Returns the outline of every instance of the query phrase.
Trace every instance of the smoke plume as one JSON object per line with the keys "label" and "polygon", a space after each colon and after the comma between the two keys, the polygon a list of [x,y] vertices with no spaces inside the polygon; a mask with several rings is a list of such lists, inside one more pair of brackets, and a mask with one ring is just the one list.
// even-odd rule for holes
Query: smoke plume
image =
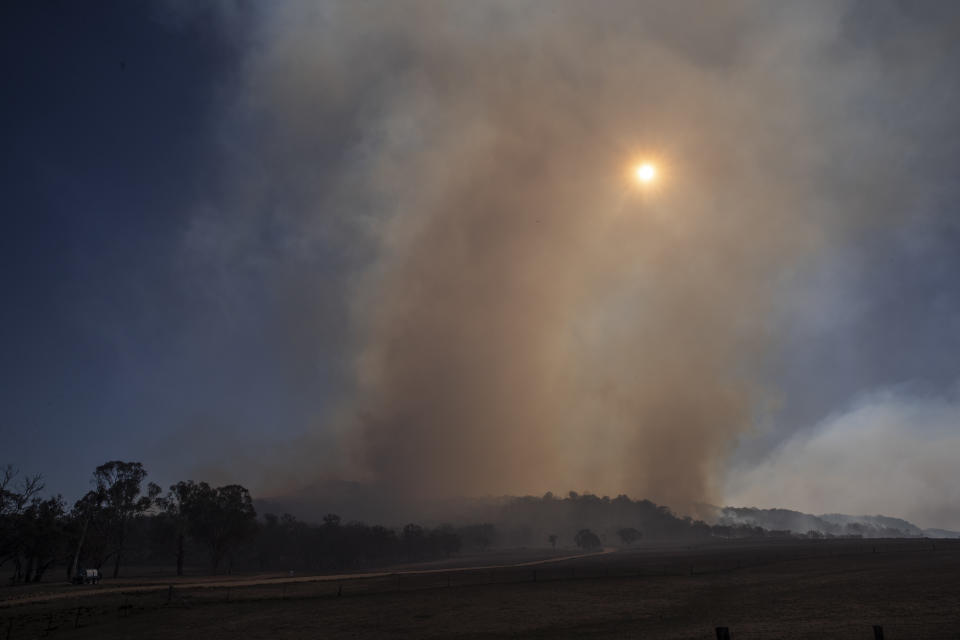
{"label": "smoke plume", "polygon": [[[579,489],[646,497],[684,510],[697,502],[718,502],[726,455],[777,395],[763,376],[783,328],[775,324],[795,274],[863,229],[892,221],[910,193],[892,186],[913,141],[884,126],[883,109],[873,106],[921,64],[907,42],[881,80],[879,53],[848,36],[851,3],[730,2],[405,2],[281,3],[267,5],[244,69],[240,95],[224,128],[256,132],[231,162],[240,190],[228,225],[260,229],[264,209],[288,256],[323,251],[343,267],[342,291],[349,301],[344,396],[322,427],[338,432],[341,472],[413,498]],[[627,172],[639,158],[657,162],[660,177],[651,188],[638,188]],[[217,242],[221,251],[243,251],[236,231]],[[193,232],[228,223],[208,211]]]}
{"label": "smoke plume", "polygon": [[727,496],[737,504],[767,506],[790,504],[795,508],[827,512],[846,511],[861,514],[893,513],[926,527],[939,526],[960,529],[960,477],[955,460],[960,441],[956,428],[960,415],[960,405],[955,397],[932,397],[893,390],[866,396],[855,403],[846,411],[830,417],[808,433],[797,434],[754,468],[739,471],[728,479]]}

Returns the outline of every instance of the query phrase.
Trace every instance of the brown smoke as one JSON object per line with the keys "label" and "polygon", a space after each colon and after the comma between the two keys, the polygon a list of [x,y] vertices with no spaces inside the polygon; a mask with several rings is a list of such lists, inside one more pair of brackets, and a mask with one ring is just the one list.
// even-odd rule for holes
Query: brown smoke
{"label": "brown smoke", "polygon": [[[574,488],[647,497],[679,508],[714,499],[726,453],[769,397],[760,368],[777,336],[770,320],[788,276],[863,219],[871,201],[890,197],[876,190],[867,198],[859,188],[867,178],[881,185],[897,143],[873,145],[875,129],[859,110],[871,76],[871,63],[837,45],[844,6],[810,4],[555,2],[278,4],[250,70],[253,107],[277,122],[276,147],[264,151],[279,167],[309,168],[310,136],[329,114],[357,108],[360,123],[335,185],[316,198],[347,241],[374,247],[375,263],[355,281],[354,313],[359,346],[356,389],[348,405],[344,439],[367,478],[411,497],[530,492]],[[639,190],[626,170],[640,156],[657,160],[663,177],[653,189]]]}

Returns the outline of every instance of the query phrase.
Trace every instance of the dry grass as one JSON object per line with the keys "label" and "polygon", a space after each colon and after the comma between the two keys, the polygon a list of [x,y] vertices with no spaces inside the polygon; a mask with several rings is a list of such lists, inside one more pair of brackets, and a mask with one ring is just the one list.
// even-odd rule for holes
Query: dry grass
{"label": "dry grass", "polygon": [[734,638],[871,638],[871,624],[884,624],[887,638],[960,638],[960,543],[919,541],[786,541],[763,543],[730,543],[691,547],[664,546],[570,561],[552,567],[538,567],[536,583],[530,567],[484,571],[451,572],[402,577],[398,590],[395,576],[343,582],[270,584],[228,589],[181,589],[167,605],[165,593],[113,594],[73,602],[61,601],[0,609],[0,639],[13,619],[11,640],[29,637],[170,639],[202,637],[206,640],[233,638],[516,637],[553,638],[711,638],[715,625],[729,626]]}

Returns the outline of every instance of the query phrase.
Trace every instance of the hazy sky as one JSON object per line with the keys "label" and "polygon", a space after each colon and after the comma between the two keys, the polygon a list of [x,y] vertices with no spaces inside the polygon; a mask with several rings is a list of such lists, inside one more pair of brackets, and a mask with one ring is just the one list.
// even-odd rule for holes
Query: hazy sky
{"label": "hazy sky", "polygon": [[[340,477],[374,483],[408,498],[570,490],[648,497],[679,507],[700,501],[906,517],[923,526],[960,527],[960,301],[960,8],[949,2],[617,2],[62,2],[4,3],[1,27],[3,178],[0,461],[46,474],[50,488],[75,497],[97,463],[114,458],[141,460],[160,483],[185,478],[240,481],[264,494]],[[639,190],[625,172],[640,157],[658,161],[662,177],[653,189]]]}

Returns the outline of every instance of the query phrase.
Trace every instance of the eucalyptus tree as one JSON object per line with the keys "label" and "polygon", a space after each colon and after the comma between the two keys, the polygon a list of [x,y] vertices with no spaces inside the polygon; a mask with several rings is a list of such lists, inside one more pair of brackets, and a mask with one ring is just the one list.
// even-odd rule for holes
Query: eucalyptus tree
{"label": "eucalyptus tree", "polygon": [[193,507],[193,502],[196,498],[198,490],[198,484],[192,481],[180,481],[170,486],[169,491],[165,496],[157,498],[156,503],[159,508],[158,518],[163,520],[165,524],[169,525],[175,545],[176,567],[176,574],[182,577],[186,550],[186,538],[190,525],[190,512]]}
{"label": "eucalyptus tree", "polygon": [[86,517],[96,519],[109,541],[110,549],[114,561],[113,578],[118,576],[125,549],[128,527],[132,520],[143,515],[152,508],[161,491],[158,485],[149,483],[146,496],[142,494],[142,484],[148,474],[140,462],[109,461],[97,467],[94,472],[92,482],[95,488],[86,498],[88,500]]}
{"label": "eucalyptus tree", "polygon": [[216,573],[224,557],[231,553],[235,546],[249,537],[256,531],[256,514],[249,491],[240,485],[230,485],[214,488],[204,482],[200,482],[192,489],[186,511],[191,537],[207,549],[210,558],[212,571]]}

